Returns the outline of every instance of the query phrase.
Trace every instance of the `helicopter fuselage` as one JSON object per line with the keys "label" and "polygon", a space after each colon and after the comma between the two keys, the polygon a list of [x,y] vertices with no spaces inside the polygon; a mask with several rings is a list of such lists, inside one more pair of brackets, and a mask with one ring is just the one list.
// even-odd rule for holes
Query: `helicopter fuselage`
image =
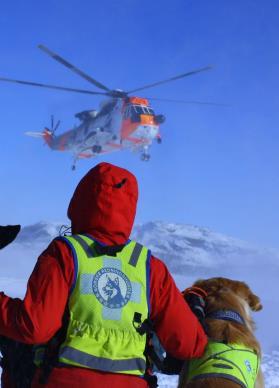
{"label": "helicopter fuselage", "polygon": [[[139,151],[143,154],[148,154],[148,149],[154,139],[160,137],[159,132],[159,124],[156,119],[153,109],[149,106],[148,100],[136,97],[131,97],[127,98],[111,98],[102,103],[99,112],[93,111],[85,111],[81,112],[76,115],[82,122],[76,127],[58,136],[53,135],[50,131],[44,138],[52,150],[63,151],[70,151],[74,153],[76,159],[81,158],[89,158],[98,154],[126,148]],[[147,160],[146,157],[141,159]]]}

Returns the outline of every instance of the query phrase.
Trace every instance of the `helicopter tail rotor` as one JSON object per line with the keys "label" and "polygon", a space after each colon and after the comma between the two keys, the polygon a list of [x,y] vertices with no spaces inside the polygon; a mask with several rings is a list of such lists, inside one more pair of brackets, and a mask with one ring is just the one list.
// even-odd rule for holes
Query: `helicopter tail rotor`
{"label": "helicopter tail rotor", "polygon": [[50,128],[47,127],[46,126],[42,132],[33,132],[31,131],[25,132],[25,135],[37,138],[43,138],[46,144],[52,148],[52,143],[54,139],[55,136],[54,135],[56,131],[60,124],[60,120],[59,120],[55,123],[54,117],[52,114],[51,117]]}
{"label": "helicopter tail rotor", "polygon": [[48,130],[53,137],[55,133],[59,126],[61,122],[59,119],[55,124],[54,117],[54,115],[51,115],[51,124],[50,129],[48,128],[45,129]]}

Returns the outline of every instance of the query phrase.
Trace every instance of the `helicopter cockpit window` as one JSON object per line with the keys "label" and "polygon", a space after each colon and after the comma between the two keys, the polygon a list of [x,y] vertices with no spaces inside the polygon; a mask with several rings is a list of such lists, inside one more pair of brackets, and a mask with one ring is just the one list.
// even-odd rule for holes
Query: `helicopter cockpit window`
{"label": "helicopter cockpit window", "polygon": [[125,110],[123,115],[125,120],[126,119],[130,118],[133,119],[133,118],[135,119],[139,117],[139,115],[143,115],[141,114],[148,115],[154,115],[154,110],[149,107],[141,105],[128,105]]}
{"label": "helicopter cockpit window", "polygon": [[154,115],[154,112],[152,108],[148,107],[146,109],[148,110],[149,114],[150,115]]}
{"label": "helicopter cockpit window", "polygon": [[134,109],[137,114],[145,114],[143,107],[139,105],[134,105],[133,107]]}
{"label": "helicopter cockpit window", "polygon": [[133,105],[133,107],[136,113],[139,114],[150,115],[154,115],[154,110],[149,107],[141,105]]}

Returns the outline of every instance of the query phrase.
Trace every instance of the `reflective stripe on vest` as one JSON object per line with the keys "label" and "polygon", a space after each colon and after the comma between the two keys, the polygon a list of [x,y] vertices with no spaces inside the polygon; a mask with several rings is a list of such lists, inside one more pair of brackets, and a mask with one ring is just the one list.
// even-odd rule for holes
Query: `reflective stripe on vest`
{"label": "reflective stripe on vest", "polygon": [[194,359],[189,362],[188,377],[188,382],[197,380],[201,378],[212,377],[221,377],[233,381],[238,384],[243,388],[254,388],[259,368],[259,358],[255,352],[243,345],[235,344],[225,344],[221,342],[209,341],[205,352],[202,358]]}
{"label": "reflective stripe on vest", "polygon": [[65,347],[63,350],[63,357],[71,360],[77,363],[92,369],[96,369],[109,372],[133,371],[138,369],[141,370],[145,370],[146,365],[145,361],[141,358],[136,358],[124,360],[113,360],[105,358],[99,357],[94,356],[76,349],[69,347]]}
{"label": "reflective stripe on vest", "polygon": [[74,235],[61,238],[71,247],[76,263],[76,281],[68,302],[70,315],[66,338],[59,351],[59,361],[66,364],[84,367],[109,372],[139,375],[144,375],[146,367],[146,360],[144,355],[146,336],[140,336],[132,325],[133,317],[135,312],[142,313],[142,321],[148,317],[149,269],[149,260],[150,254],[147,248],[131,240],[116,256],[100,255],[94,249],[95,241],[84,235]]}

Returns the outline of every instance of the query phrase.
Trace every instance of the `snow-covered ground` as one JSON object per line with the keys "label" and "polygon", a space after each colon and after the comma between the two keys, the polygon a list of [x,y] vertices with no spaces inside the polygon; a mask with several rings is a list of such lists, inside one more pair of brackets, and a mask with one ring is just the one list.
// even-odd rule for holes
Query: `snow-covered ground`
{"label": "snow-covered ground", "polygon": [[[180,289],[188,287],[196,278],[207,278],[213,276],[223,276],[246,281],[256,294],[260,296],[264,307],[263,311],[253,314],[257,327],[257,336],[263,348],[263,369],[267,388],[279,388],[279,338],[276,317],[279,310],[278,280],[279,276],[279,252],[273,249],[257,247],[243,241],[214,232],[208,229],[190,225],[185,225],[160,222],[151,222],[135,226],[132,237],[149,247],[155,255],[165,261],[173,275]],[[38,255],[59,232],[61,223],[52,223],[43,222],[23,228],[15,242],[0,252],[1,265],[0,290],[13,297],[23,297],[27,280],[34,266]],[[160,388],[171,388],[177,386],[177,376],[170,376],[158,375]]]}

